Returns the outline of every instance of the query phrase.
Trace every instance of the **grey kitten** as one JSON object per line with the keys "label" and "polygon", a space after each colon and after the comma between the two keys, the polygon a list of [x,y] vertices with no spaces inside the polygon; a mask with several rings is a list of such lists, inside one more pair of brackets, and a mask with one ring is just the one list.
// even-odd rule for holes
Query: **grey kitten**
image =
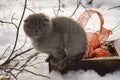
{"label": "grey kitten", "polygon": [[[82,27],[81,27],[79,23],[78,23],[72,19],[67,17],[56,17],[52,19],[48,19],[50,18],[44,14],[40,13],[39,14],[35,14],[29,15],[25,21],[24,26],[24,30],[26,34],[31,40],[34,47],[37,51],[46,53],[53,57],[56,61],[62,60],[64,59],[69,60],[75,57],[79,57],[81,60],[83,56],[86,53],[87,49],[87,43],[86,34]],[[78,56],[79,55],[81,56]]]}

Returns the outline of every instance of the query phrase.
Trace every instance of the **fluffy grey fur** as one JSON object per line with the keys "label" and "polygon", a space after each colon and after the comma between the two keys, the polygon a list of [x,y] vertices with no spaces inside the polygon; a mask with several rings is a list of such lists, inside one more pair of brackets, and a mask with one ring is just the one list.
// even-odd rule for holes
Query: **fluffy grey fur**
{"label": "fluffy grey fur", "polygon": [[64,55],[68,56],[72,56],[73,57],[79,54],[84,55],[87,49],[87,43],[86,34],[85,32],[80,25],[80,24],[73,20],[73,19],[65,17],[56,17],[52,19],[48,19],[50,18],[44,14],[40,13],[41,14],[33,14],[27,17],[24,24],[24,30],[26,34],[31,40],[34,47],[34,48],[40,52],[43,52],[53,56],[53,57],[58,59],[62,59]]}

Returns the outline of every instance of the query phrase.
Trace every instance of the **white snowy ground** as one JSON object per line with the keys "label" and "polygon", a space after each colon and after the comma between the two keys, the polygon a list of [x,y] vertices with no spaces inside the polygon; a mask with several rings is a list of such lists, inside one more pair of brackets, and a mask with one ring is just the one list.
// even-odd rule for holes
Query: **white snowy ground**
{"label": "white snowy ground", "polygon": [[[40,55],[38,60],[43,62],[44,63],[42,63],[38,65],[40,69],[28,68],[35,72],[42,74],[44,74],[52,78],[50,79],[53,80],[120,80],[120,71],[115,72],[111,74],[107,74],[103,77],[99,76],[95,71],[91,70],[89,70],[85,72],[81,70],[74,72],[72,71],[65,75],[61,75],[60,73],[54,71],[50,73],[48,73],[48,65],[44,61],[45,59],[44,55]],[[109,29],[113,29],[116,25],[120,24],[120,8],[117,8],[109,10],[108,9],[115,6],[120,6],[120,0],[94,0],[93,5],[86,5],[86,0],[82,0],[83,4],[87,7],[91,9],[94,9],[100,11],[104,18],[105,22],[104,26]],[[15,13],[14,18],[16,18],[17,19],[13,21],[17,24],[18,24],[21,17],[22,12],[24,3],[24,0],[0,0],[0,20],[6,21],[10,21],[11,18],[14,13]],[[57,10],[58,0],[28,0],[27,7],[31,9],[37,13],[42,12],[46,14],[51,17],[54,17],[54,8],[55,6]],[[0,55],[2,55],[7,47],[13,45],[15,39],[16,29],[13,25],[5,24],[1,24],[0,22]],[[65,12],[60,12],[59,15],[66,16],[70,16],[73,12],[75,9],[77,0],[62,0],[65,6],[66,7],[61,9]],[[99,21],[97,16],[95,14],[89,21],[89,22],[87,25],[88,28],[91,28],[91,31],[94,31],[99,30]],[[25,72],[20,75],[19,74],[18,80],[49,80],[49,79],[41,77],[38,77],[28,73],[25,73]],[[17,47],[19,48],[24,43],[25,35],[23,31],[23,21],[20,30],[19,41]],[[109,40],[118,39],[120,36],[119,37],[120,29],[120,25],[119,27],[113,30],[113,34],[110,36]],[[78,11],[76,12],[75,16],[71,17],[73,18],[77,20],[77,19],[81,13],[85,10],[83,7],[79,7]],[[29,40],[28,38],[25,46],[24,49],[27,48],[31,47],[31,45]],[[26,10],[24,19],[30,14],[32,14],[32,12],[28,10]],[[10,51],[12,50],[8,50],[6,55],[10,54]],[[5,61],[4,60],[3,58],[1,61],[0,59],[0,64]],[[31,52],[36,52],[35,50]]]}

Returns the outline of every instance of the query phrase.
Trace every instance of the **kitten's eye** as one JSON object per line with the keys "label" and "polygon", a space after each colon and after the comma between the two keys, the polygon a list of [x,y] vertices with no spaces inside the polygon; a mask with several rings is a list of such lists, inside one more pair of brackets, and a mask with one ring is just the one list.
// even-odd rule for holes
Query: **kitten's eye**
{"label": "kitten's eye", "polygon": [[45,21],[49,21],[49,19],[44,19]]}

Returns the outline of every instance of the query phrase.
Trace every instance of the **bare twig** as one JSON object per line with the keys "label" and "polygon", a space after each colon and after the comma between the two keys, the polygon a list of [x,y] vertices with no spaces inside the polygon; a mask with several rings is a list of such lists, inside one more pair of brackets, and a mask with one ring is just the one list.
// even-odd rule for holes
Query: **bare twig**
{"label": "bare twig", "polygon": [[56,15],[58,15],[60,10],[60,3],[61,5],[60,0],[58,0],[59,4],[58,6],[58,10]]}
{"label": "bare twig", "polygon": [[81,3],[81,6],[86,10],[88,9]]}
{"label": "bare twig", "polygon": [[40,63],[45,63],[43,62],[38,62],[31,65],[36,65]]}
{"label": "bare twig", "polygon": [[27,67],[32,67],[36,69],[43,69],[41,68],[37,67],[34,65],[27,65]]}
{"label": "bare twig", "polygon": [[[13,13],[11,20],[12,23],[14,21],[12,20],[16,20],[18,19],[14,18],[15,13]],[[16,26],[17,26],[17,25],[16,24]]]}
{"label": "bare twig", "polygon": [[[18,80],[16,76],[10,71],[8,73],[12,74],[10,76],[12,75],[16,80]],[[9,78],[10,80],[10,77]]]}
{"label": "bare twig", "polygon": [[38,53],[34,53],[36,54],[29,56],[24,64],[20,66],[20,70],[21,68],[20,72],[18,72],[16,76],[18,76],[23,70],[27,65]]}
{"label": "bare twig", "polygon": [[88,5],[93,3],[93,0],[91,0],[87,2]]}
{"label": "bare twig", "polygon": [[108,8],[108,10],[115,9],[116,8],[120,8],[120,6],[113,6],[115,7]]}
{"label": "bare twig", "polygon": [[28,49],[16,55],[9,60],[10,61],[14,60],[15,58],[23,54],[32,50],[34,48],[29,48],[31,49]]}
{"label": "bare twig", "polygon": [[77,0],[77,5],[74,11],[71,15],[70,17],[71,17],[75,14],[79,7],[81,3],[81,0]]}
{"label": "bare twig", "polygon": [[[54,13],[56,17],[58,16],[60,11],[63,12],[61,9],[61,0],[58,0],[58,4],[59,2],[57,10],[54,10]],[[54,6],[54,8],[55,8],[55,7]]]}
{"label": "bare twig", "polygon": [[35,14],[36,14],[36,12],[26,6],[26,10],[27,9]]}
{"label": "bare twig", "polygon": [[81,3],[81,0],[77,0],[77,5],[74,11],[70,16],[71,18],[74,14],[75,16],[75,14],[80,6],[80,5],[86,10],[87,10],[85,6]]}
{"label": "bare twig", "polygon": [[26,62],[26,63],[21,66],[20,68],[21,68],[27,65],[27,63],[31,61],[35,56],[39,54],[40,53],[36,53],[33,55],[29,56],[29,57]]}
{"label": "bare twig", "polygon": [[18,49],[14,51],[14,53],[20,50],[24,47],[26,43],[27,37],[25,37],[25,40],[22,46]]}
{"label": "bare twig", "polygon": [[112,30],[113,32],[117,29],[117,30],[120,30],[118,29],[117,28],[119,27],[120,28],[120,25],[120,24],[116,25]]}
{"label": "bare twig", "polygon": [[21,18],[18,26],[17,29],[16,37],[13,49],[10,55],[6,61],[7,62],[11,62],[9,61],[15,50],[18,40],[19,30],[24,16],[26,8],[27,0],[25,0],[25,3],[23,11],[22,16]]}
{"label": "bare twig", "polygon": [[0,61],[2,59],[6,52],[10,47],[9,45],[5,50],[1,57],[0,56]]}
{"label": "bare twig", "polygon": [[[38,74],[26,69],[21,69],[23,70],[18,69],[14,68],[13,69],[21,72],[22,71],[22,72],[25,71],[37,76],[39,76],[51,79],[49,76]],[[15,75],[15,77],[16,77],[16,76]]]}
{"label": "bare twig", "polygon": [[0,20],[1,23],[5,23],[14,25],[16,28],[17,30],[17,25],[15,23],[11,22],[4,21]]}
{"label": "bare twig", "polygon": [[50,77],[44,75],[38,74],[26,69],[23,70],[27,72],[28,72],[37,76],[40,76],[51,79]]}

